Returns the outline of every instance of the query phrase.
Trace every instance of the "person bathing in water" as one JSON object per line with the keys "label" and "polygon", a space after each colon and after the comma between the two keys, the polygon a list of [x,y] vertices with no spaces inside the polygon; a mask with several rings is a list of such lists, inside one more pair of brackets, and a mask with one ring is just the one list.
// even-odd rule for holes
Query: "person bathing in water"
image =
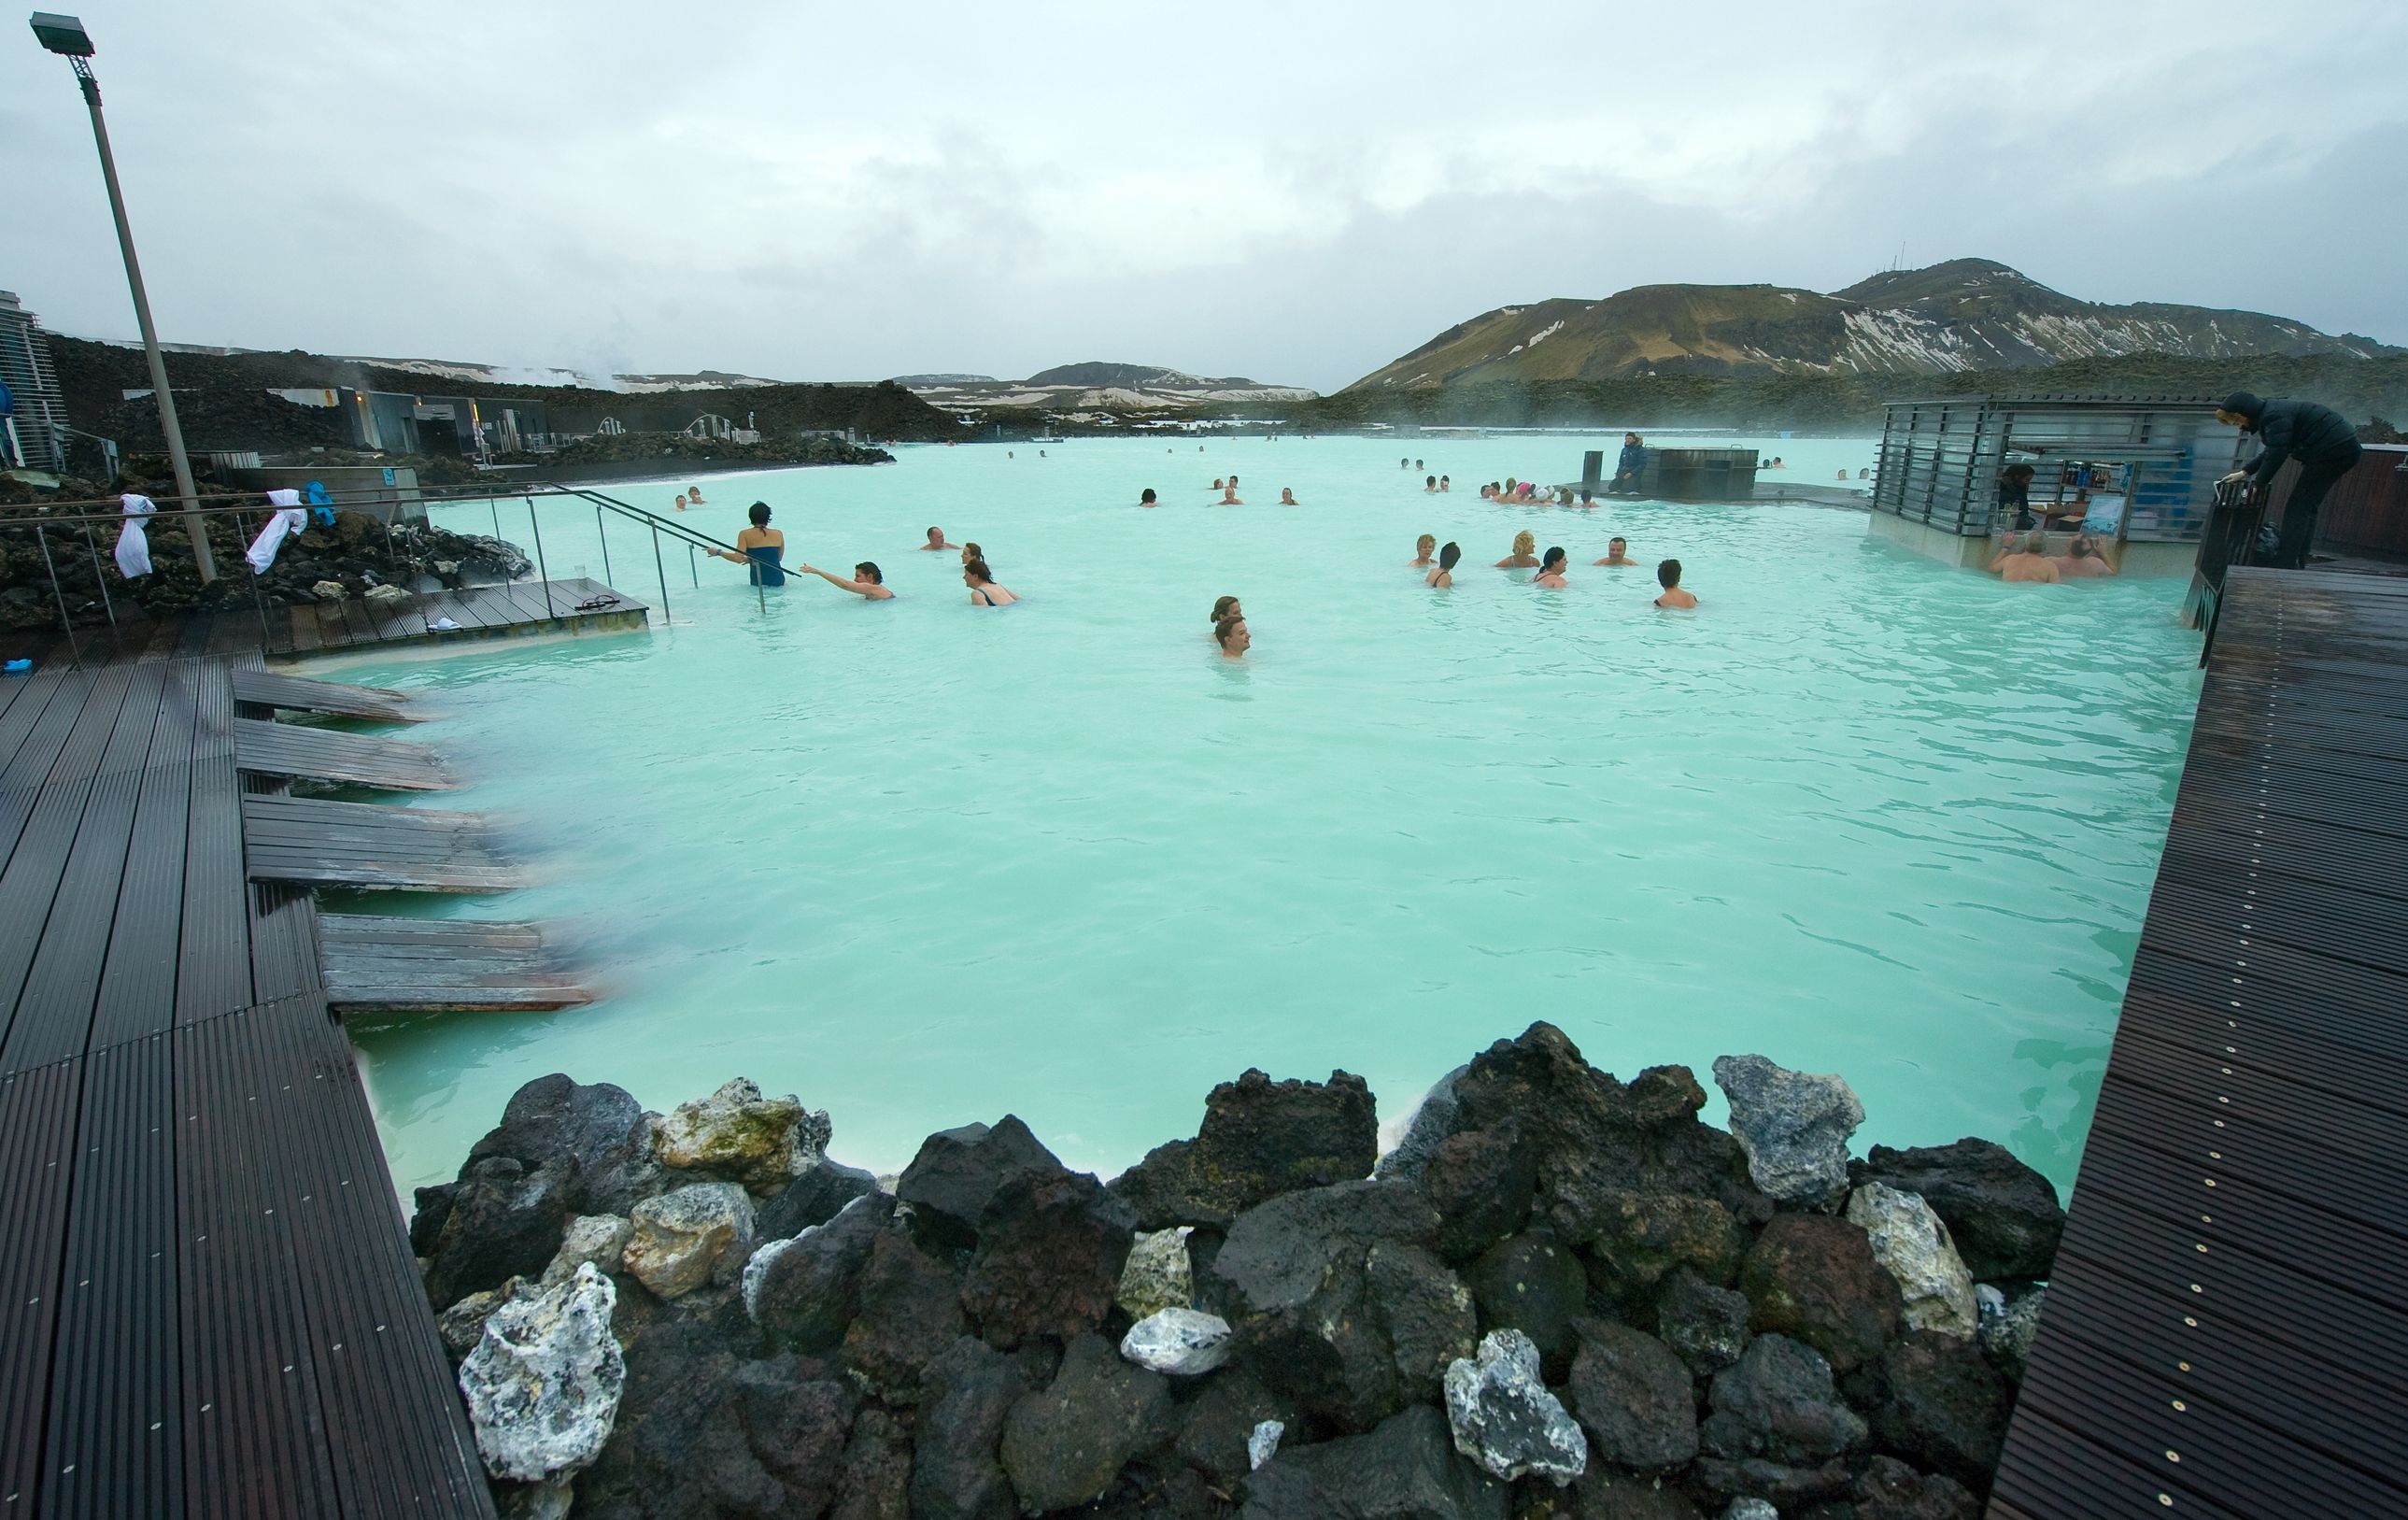
{"label": "person bathing in water", "polygon": [[942,528],[936,526],[927,528],[926,542],[920,546],[923,552],[939,552],[957,550],[960,546],[953,545],[946,541]]}
{"label": "person bathing in water", "polygon": [[1292,488],[1282,488],[1280,505],[1290,506],[1296,506],[1300,505],[1294,495]]}
{"label": "person bathing in water", "polygon": [[1535,553],[1535,536],[1530,530],[1524,530],[1515,535],[1512,544],[1512,553],[1496,563],[1496,568],[1535,567],[1541,564]]}
{"label": "person bathing in water", "polygon": [[1209,620],[1217,636],[1217,629],[1224,621],[1232,618],[1243,619],[1243,612],[1240,598],[1233,595],[1225,595],[1215,599]]}
{"label": "person bathing in water", "polygon": [[854,566],[854,579],[847,579],[807,564],[800,564],[796,567],[798,572],[814,575],[843,590],[848,591],[870,600],[892,599],[895,594],[882,584],[882,574],[873,562],[861,562]]}
{"label": "person bathing in water", "polygon": [[2034,529],[2028,534],[2010,538],[1987,567],[2000,575],[2002,581],[2014,583],[2057,583],[2061,578],[2056,561],[2046,554],[2046,536],[2042,530]]}
{"label": "person bathing in water", "polygon": [[1250,631],[1243,616],[1231,616],[1221,621],[1214,626],[1214,638],[1220,648],[1223,659],[1240,660],[1251,646]]}
{"label": "person bathing in water", "polygon": [[1019,600],[1014,594],[996,583],[983,559],[972,559],[965,564],[963,575],[973,605],[987,606],[1001,606],[1010,605]]}
{"label": "person bathing in water", "polygon": [[1451,540],[1440,549],[1437,566],[1429,571],[1426,579],[1426,584],[1433,588],[1447,588],[1453,585],[1452,570],[1460,559],[1461,552],[1457,544]]}
{"label": "person bathing in water", "polygon": [[1224,493],[1219,505],[1243,505],[1242,500],[1236,495],[1238,490],[1236,478],[1232,476],[1224,489]]}
{"label": "person bathing in water", "polygon": [[1434,535],[1425,533],[1416,539],[1416,557],[1409,563],[1409,567],[1428,568],[1434,562],[1434,554],[1437,548],[1437,541]]}
{"label": "person bathing in water", "polygon": [[1139,505],[1142,508],[1151,509],[1158,506],[1155,490],[1152,488],[1146,488],[1142,490]]}
{"label": "person bathing in water", "polygon": [[2061,580],[2112,577],[2119,572],[2100,552],[2096,539],[2086,532],[2075,534],[2070,540],[2067,555],[2052,559]]}
{"label": "person bathing in water", "polygon": [[1627,555],[1627,539],[1621,536],[1614,536],[1609,542],[1609,555],[1592,562],[1597,566],[1618,567],[1632,566],[1639,564]]}
{"label": "person bathing in water", "polygon": [[1678,559],[1666,559],[1659,564],[1657,572],[1662,593],[1652,604],[1660,609],[1695,609],[1698,599],[1681,586],[1682,566]]}
{"label": "person bathing in water", "polygon": [[704,495],[698,487],[688,487],[686,495],[691,507],[699,507],[705,505]]}
{"label": "person bathing in water", "polygon": [[736,552],[709,547],[707,552],[713,556],[749,566],[748,583],[766,586],[783,586],[787,578],[781,562],[785,544],[781,531],[768,526],[772,511],[766,503],[756,502],[749,509],[750,525],[738,533]]}
{"label": "person bathing in water", "polygon": [[1569,585],[1564,571],[1568,564],[1567,552],[1559,547],[1552,547],[1547,550],[1538,575],[1533,578],[1532,585],[1552,589],[1560,589]]}

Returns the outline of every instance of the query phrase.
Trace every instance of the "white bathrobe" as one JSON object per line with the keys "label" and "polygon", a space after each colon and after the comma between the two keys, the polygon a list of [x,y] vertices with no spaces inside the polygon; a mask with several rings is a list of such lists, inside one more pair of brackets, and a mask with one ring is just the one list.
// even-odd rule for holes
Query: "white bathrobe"
{"label": "white bathrobe", "polygon": [[264,575],[271,568],[282,542],[289,534],[306,529],[308,514],[300,506],[300,493],[294,489],[280,489],[266,492],[268,502],[280,509],[273,514],[246,552],[245,557],[256,575]]}
{"label": "white bathrobe", "polygon": [[125,520],[113,552],[122,574],[129,581],[153,572],[143,519],[156,512],[155,504],[147,496],[128,493],[121,496]]}

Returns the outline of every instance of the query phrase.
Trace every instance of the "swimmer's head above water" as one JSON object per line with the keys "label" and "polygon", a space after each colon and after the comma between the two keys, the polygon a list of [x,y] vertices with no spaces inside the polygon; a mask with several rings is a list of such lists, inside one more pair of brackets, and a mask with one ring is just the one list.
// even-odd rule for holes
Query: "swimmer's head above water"
{"label": "swimmer's head above water", "polygon": [[757,501],[748,509],[748,516],[752,525],[757,528],[767,526],[771,517],[771,509],[766,503]]}

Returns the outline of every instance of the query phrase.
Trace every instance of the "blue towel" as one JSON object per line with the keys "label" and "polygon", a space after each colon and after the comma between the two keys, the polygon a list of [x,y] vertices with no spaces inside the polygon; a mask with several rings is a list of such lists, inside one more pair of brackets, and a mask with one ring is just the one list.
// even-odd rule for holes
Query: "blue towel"
{"label": "blue towel", "polygon": [[331,495],[322,481],[311,480],[305,489],[305,500],[311,506],[311,516],[320,527],[332,527],[336,522]]}

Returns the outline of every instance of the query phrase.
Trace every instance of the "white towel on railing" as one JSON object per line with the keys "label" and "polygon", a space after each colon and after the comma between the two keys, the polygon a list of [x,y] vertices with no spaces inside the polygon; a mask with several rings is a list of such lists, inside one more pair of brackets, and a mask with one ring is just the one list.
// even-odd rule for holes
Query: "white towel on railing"
{"label": "white towel on railing", "polygon": [[265,575],[272,566],[283,540],[288,534],[305,529],[308,523],[308,512],[300,507],[300,493],[294,489],[279,489],[266,492],[267,500],[280,509],[273,514],[246,552],[245,557],[256,575]]}
{"label": "white towel on railing", "polygon": [[121,499],[125,519],[113,552],[122,574],[129,581],[153,572],[143,519],[156,512],[155,504],[146,496],[131,493],[122,495]]}

